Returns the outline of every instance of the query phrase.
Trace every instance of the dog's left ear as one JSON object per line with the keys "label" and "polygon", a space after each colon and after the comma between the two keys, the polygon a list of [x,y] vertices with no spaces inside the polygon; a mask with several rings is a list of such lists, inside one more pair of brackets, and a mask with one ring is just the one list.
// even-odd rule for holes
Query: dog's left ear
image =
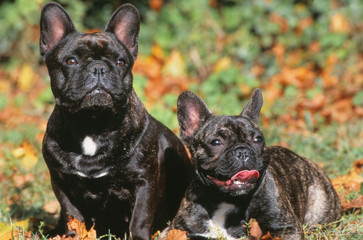
{"label": "dog's left ear", "polygon": [[203,100],[193,93],[194,92],[186,91],[179,96],[177,106],[177,116],[180,128],[180,136],[183,141],[187,143],[191,136],[192,137],[203,124],[207,120],[214,115],[209,109]]}
{"label": "dog's left ear", "polygon": [[263,99],[261,91],[258,87],[257,89],[254,90],[250,99],[247,104],[244,108],[241,114],[241,116],[244,116],[251,119],[254,123],[258,124],[259,117],[260,111],[262,107],[263,103]]}
{"label": "dog's left ear", "polygon": [[40,20],[40,39],[39,43],[41,56],[45,55],[57,45],[63,38],[72,33],[77,31],[75,28],[73,23],[70,17],[63,7],[60,4],[53,2],[48,3],[42,8]]}
{"label": "dog's left ear", "polygon": [[136,60],[138,53],[138,37],[140,26],[140,16],[138,11],[133,5],[129,4],[124,4],[115,11],[109,21],[104,31],[115,34],[120,41],[127,47]]}

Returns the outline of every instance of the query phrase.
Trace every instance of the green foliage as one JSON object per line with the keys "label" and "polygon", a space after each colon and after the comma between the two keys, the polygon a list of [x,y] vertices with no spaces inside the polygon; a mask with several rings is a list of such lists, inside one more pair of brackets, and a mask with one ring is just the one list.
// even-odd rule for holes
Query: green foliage
{"label": "green foliage", "polygon": [[177,96],[173,94],[168,94],[164,96],[162,100],[163,100],[162,103],[157,104],[149,111],[152,116],[153,116],[159,121],[163,123],[176,133],[178,128],[177,129],[178,124],[177,119],[175,113],[172,109],[172,106],[174,106],[177,100]]}
{"label": "green foliage", "polygon": [[142,102],[145,102],[146,100],[145,93],[144,95],[144,90],[146,86],[147,80],[148,79],[143,76],[138,74],[134,74],[133,79],[133,86],[135,90],[135,91]]}
{"label": "green foliage", "polygon": [[240,73],[238,69],[234,67],[232,67],[225,70],[219,72],[213,73],[200,85],[198,90],[203,96],[208,105],[213,107],[213,110],[225,114],[234,114],[236,115],[240,113],[242,109],[242,106],[239,100],[244,97],[239,86],[240,83],[245,83],[251,85],[251,87],[256,87],[257,83],[255,80],[247,77],[240,76]]}
{"label": "green foliage", "polygon": [[1,93],[0,94],[0,111],[4,109],[7,105],[7,100],[5,95]]}
{"label": "green foliage", "polygon": [[357,106],[359,106],[363,107],[363,90],[360,91],[356,94],[355,95],[353,99],[353,103]]}
{"label": "green foliage", "polygon": [[[230,1],[226,4],[216,8],[211,7],[208,0],[197,1],[172,1],[165,3],[160,12],[150,11],[146,12],[140,34],[140,49],[143,54],[147,55],[152,44],[159,44],[167,53],[175,49],[179,50],[187,61],[187,68],[189,75],[201,78],[201,84],[192,85],[191,89],[199,93],[219,112],[223,107],[223,113],[237,113],[236,106],[243,106],[246,96],[241,91],[241,84],[246,84],[251,88],[263,86],[275,75],[279,72],[282,67],[271,50],[277,43],[284,47],[286,57],[298,49],[303,50],[303,55],[298,59],[295,67],[302,67],[312,63],[317,69],[326,67],[326,59],[334,53],[339,60],[332,74],[338,77],[342,76],[347,66],[358,63],[357,54],[362,51],[361,46],[362,36],[357,31],[335,32],[331,30],[331,19],[336,14],[341,14],[349,24],[351,28],[355,28],[363,17],[363,2],[357,0],[351,1],[340,1],[339,6],[333,7],[332,1],[314,1],[296,4],[291,1]],[[282,90],[289,100],[284,99],[278,100],[265,112],[267,116],[280,115],[296,103],[292,90],[288,87]],[[212,71],[213,67],[223,56],[228,56],[232,61],[231,67],[221,72]],[[316,85],[306,93],[306,99],[312,99],[316,94],[324,91],[321,79],[317,77],[314,81]],[[251,73],[251,68],[258,63],[265,69],[258,78]],[[320,50],[315,52],[308,49],[315,43],[319,44]],[[201,62],[208,71],[207,75],[200,73]],[[356,105],[361,99],[359,94],[353,99]],[[311,23],[303,27],[302,23],[306,20]],[[280,17],[276,21],[270,20],[276,15]],[[307,112],[306,119],[312,118],[311,113]],[[195,59],[196,55],[200,58],[200,63]]]}
{"label": "green foliage", "polygon": [[15,145],[19,145],[25,140],[29,141],[30,143],[34,142],[35,136],[36,134],[40,132],[39,128],[33,123],[26,123],[21,125],[16,129],[11,129],[5,130],[7,129],[2,129],[2,131],[0,131],[0,142],[5,142],[10,143]]}
{"label": "green foliage", "polygon": [[[2,36],[0,40],[0,56],[13,57],[20,59],[35,59],[30,61],[38,62],[34,61],[39,57],[34,57],[35,50],[37,45],[36,39],[33,38],[32,33],[32,28],[37,25],[39,17],[39,7],[35,1],[21,0],[15,0],[15,2],[10,2],[6,1],[0,5],[0,19],[1,25],[0,32],[0,36]],[[32,41],[28,40],[32,39]]]}

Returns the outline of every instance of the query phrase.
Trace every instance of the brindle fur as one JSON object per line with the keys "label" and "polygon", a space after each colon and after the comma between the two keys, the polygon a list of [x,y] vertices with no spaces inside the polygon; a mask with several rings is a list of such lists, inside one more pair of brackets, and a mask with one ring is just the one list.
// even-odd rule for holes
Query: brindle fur
{"label": "brindle fur", "polygon": [[[262,105],[262,95],[258,88],[253,94],[240,116],[217,116],[212,113],[201,99],[191,92],[185,92],[178,99],[178,118],[180,126],[180,136],[189,149],[195,166],[196,175],[183,200],[180,208],[170,227],[163,232],[164,237],[170,228],[180,229],[188,232],[191,239],[212,238],[219,237],[211,233],[211,228],[219,224],[219,232],[229,239],[235,239],[247,235],[247,230],[244,225],[252,218],[256,219],[265,235],[269,230],[272,236],[281,236],[285,239],[303,239],[303,224],[310,225],[335,221],[341,217],[340,201],[329,179],[320,167],[311,161],[296,154],[288,149],[278,146],[266,147],[264,143],[254,144],[251,139],[263,133],[257,126],[259,113]],[[242,169],[255,169],[259,171],[260,177],[254,188],[249,191],[231,191],[222,187],[216,187],[205,175],[211,175],[221,179],[226,179]],[[235,158],[228,157],[236,145],[242,145],[252,151],[247,161],[241,161]],[[224,142],[223,150],[217,151],[209,144],[210,140],[217,137],[222,138]]]}

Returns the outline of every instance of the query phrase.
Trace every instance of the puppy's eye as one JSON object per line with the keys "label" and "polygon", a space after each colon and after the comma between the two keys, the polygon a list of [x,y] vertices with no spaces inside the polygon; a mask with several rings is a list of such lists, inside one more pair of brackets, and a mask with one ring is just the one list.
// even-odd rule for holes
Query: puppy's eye
{"label": "puppy's eye", "polygon": [[223,144],[221,140],[219,139],[214,139],[209,143],[213,146],[221,146]]}
{"label": "puppy's eye", "polygon": [[263,141],[263,137],[261,136],[256,136],[253,140],[254,143],[262,143]]}
{"label": "puppy's eye", "polygon": [[66,61],[67,65],[74,65],[78,64],[77,60],[75,58],[71,57],[72,58],[68,58]]}
{"label": "puppy's eye", "polygon": [[117,66],[118,66],[122,67],[126,65],[126,61],[124,59],[121,59],[117,60]]}

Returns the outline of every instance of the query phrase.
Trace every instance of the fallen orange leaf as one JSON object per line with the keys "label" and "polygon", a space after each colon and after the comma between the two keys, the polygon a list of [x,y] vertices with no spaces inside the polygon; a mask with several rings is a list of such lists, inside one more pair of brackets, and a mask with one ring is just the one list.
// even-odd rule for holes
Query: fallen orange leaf
{"label": "fallen orange leaf", "polygon": [[33,146],[33,145],[26,141],[24,141],[19,148],[14,149],[12,152],[13,156],[19,159],[20,164],[25,170],[29,170],[33,168],[36,164],[38,161],[38,155],[35,150]]}
{"label": "fallen orange leaf", "polygon": [[56,200],[52,200],[48,202],[41,208],[45,211],[51,214],[55,214],[58,210],[60,207],[60,205],[58,201]]}
{"label": "fallen orange leaf", "polygon": [[151,49],[151,55],[159,60],[163,60],[164,58],[164,53],[163,49],[159,46],[160,45],[154,44]]}
{"label": "fallen orange leaf", "polygon": [[342,203],[342,207],[344,211],[347,211],[353,209],[359,209],[363,207],[363,197],[362,195],[357,198],[353,199],[352,199],[348,201],[344,199],[343,199]]}
{"label": "fallen orange leaf", "polygon": [[[9,225],[4,223],[0,223],[0,240],[21,240],[29,239],[29,233],[25,231],[27,231],[31,222],[30,218],[27,218],[27,219],[13,223],[9,224]],[[22,237],[24,233],[25,237],[24,239]],[[30,235],[31,237],[31,232]]]}
{"label": "fallen orange leaf", "polygon": [[179,51],[175,50],[173,50],[170,55],[169,55],[165,61],[162,71],[163,75],[167,76],[176,77],[186,77],[186,64],[184,59],[182,55]]}
{"label": "fallen orange leaf", "polygon": [[257,239],[260,239],[262,235],[262,232],[257,221],[255,219],[251,219],[249,222],[249,226],[250,226],[249,232],[251,236]]}
{"label": "fallen orange leaf", "polygon": [[355,170],[358,172],[362,172],[363,171],[362,167],[363,169],[363,158],[355,161],[354,161],[353,165]]}
{"label": "fallen orange leaf", "polygon": [[271,237],[270,232],[267,232],[267,234],[261,237],[261,240],[273,240],[272,235]]}
{"label": "fallen orange leaf", "polygon": [[74,231],[76,232],[76,236],[72,239],[87,240],[96,239],[96,232],[93,228],[93,226],[88,232],[87,230],[84,222],[81,222],[75,218],[71,216],[69,217],[69,221],[67,224],[69,230]]}
{"label": "fallen orange leaf", "polygon": [[30,173],[26,173],[25,175],[21,175],[13,174],[11,178],[13,182],[15,187],[18,188],[22,188],[28,183],[34,180],[36,178]]}
{"label": "fallen orange leaf", "polygon": [[341,200],[341,204],[344,211],[355,209],[359,209],[363,207],[363,196],[361,195],[356,197],[350,200],[349,195],[355,192],[360,193],[361,187],[363,183],[363,178],[361,175],[362,170],[361,169],[361,165],[363,161],[362,158],[354,163],[354,169],[347,175],[338,177],[332,180],[333,185],[337,192]]}
{"label": "fallen orange leaf", "polygon": [[31,66],[27,64],[25,64],[22,68],[19,76],[18,83],[19,87],[22,91],[27,92],[31,90],[37,77]]}
{"label": "fallen orange leaf", "polygon": [[280,29],[280,31],[282,34],[287,32],[289,28],[289,25],[286,19],[280,15],[276,14],[277,13],[272,13],[270,17],[270,21],[279,25]]}
{"label": "fallen orange leaf", "polygon": [[176,229],[171,229],[173,230],[170,230],[167,236],[167,240],[186,240],[188,239],[186,233],[187,235],[187,232]]}
{"label": "fallen orange leaf", "polygon": [[156,11],[159,11],[163,5],[163,0],[149,0],[149,4],[152,9]]}
{"label": "fallen orange leaf", "polygon": [[227,69],[232,65],[232,61],[230,57],[222,57],[222,58],[218,60],[214,66],[213,71],[215,72],[219,72]]}
{"label": "fallen orange leaf", "polygon": [[355,191],[359,191],[360,189],[360,187],[363,182],[363,178],[356,169],[354,169],[347,175],[341,176],[331,180],[335,189],[339,191],[339,189],[343,189],[348,191],[350,192]]}
{"label": "fallen orange leaf", "polygon": [[305,29],[313,25],[314,23],[314,22],[313,18],[309,17],[308,17],[301,19],[298,24],[297,29],[298,33],[302,33]]}
{"label": "fallen orange leaf", "polygon": [[313,99],[309,100],[304,99],[298,103],[299,106],[297,107],[301,107],[305,109],[317,110],[323,108],[326,102],[326,98],[324,94],[317,94]]}
{"label": "fallen orange leaf", "polygon": [[350,31],[350,26],[349,22],[345,19],[343,15],[339,13],[335,13],[330,20],[330,30],[335,33],[349,33]]}

